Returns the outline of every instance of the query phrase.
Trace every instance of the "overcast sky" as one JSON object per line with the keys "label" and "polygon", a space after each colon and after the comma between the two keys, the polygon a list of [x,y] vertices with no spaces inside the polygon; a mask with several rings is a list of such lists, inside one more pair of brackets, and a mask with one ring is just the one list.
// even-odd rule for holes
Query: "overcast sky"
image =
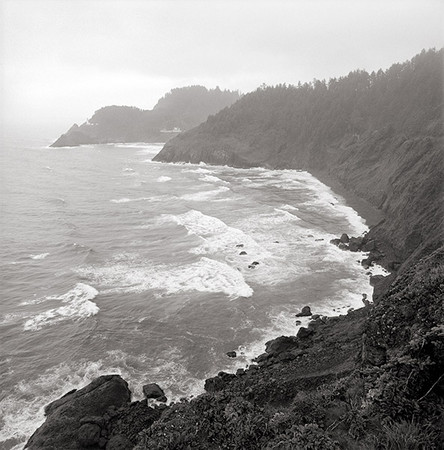
{"label": "overcast sky", "polygon": [[262,84],[295,83],[344,75],[357,68],[370,71],[389,67],[392,63],[405,61],[426,48],[443,46],[443,1],[436,0],[205,0],[0,0],[1,58],[1,118],[6,127],[21,125],[45,131],[55,138],[75,122],[82,123],[99,107],[112,104],[131,105],[151,109],[159,98],[172,88],[195,84],[239,90],[245,94]]}

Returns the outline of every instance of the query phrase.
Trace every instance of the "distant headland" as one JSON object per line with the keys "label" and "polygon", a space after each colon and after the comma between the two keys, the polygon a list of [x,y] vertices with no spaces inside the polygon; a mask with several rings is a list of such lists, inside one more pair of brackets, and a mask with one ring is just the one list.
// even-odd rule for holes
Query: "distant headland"
{"label": "distant headland", "polygon": [[205,121],[211,115],[232,104],[241,97],[238,91],[222,90],[218,87],[212,90],[198,85],[173,89],[158,101],[152,110],[144,110],[131,106],[107,106],[96,111],[93,116],[81,125],[74,124],[71,128],[54,142],[51,147],[75,146],[89,144],[143,142],[165,142],[182,132],[188,130]]}

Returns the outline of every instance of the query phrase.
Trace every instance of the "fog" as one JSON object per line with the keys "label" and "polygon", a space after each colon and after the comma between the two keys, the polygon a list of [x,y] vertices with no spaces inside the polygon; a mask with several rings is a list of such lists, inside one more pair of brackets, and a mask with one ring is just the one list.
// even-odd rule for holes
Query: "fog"
{"label": "fog", "polygon": [[249,92],[262,84],[294,83],[340,76],[358,68],[370,71],[389,67],[392,63],[409,59],[424,48],[443,47],[443,5],[439,0],[414,1],[320,0],[241,1],[219,0],[206,1],[186,0],[177,1],[33,0],[1,0],[1,120],[6,129],[28,128],[55,137],[62,133],[74,122],[81,123],[100,107],[113,104],[152,108],[158,99],[172,88],[195,84]]}

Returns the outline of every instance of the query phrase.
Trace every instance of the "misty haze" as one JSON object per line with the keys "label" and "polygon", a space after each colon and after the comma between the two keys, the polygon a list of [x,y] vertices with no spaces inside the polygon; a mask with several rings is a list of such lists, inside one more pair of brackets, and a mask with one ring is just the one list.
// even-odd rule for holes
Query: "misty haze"
{"label": "misty haze", "polygon": [[319,0],[209,1],[0,0],[2,38],[0,220],[2,250],[0,257],[0,450],[154,449],[440,449],[444,440],[444,379],[443,44],[443,5],[438,0],[376,1]]}

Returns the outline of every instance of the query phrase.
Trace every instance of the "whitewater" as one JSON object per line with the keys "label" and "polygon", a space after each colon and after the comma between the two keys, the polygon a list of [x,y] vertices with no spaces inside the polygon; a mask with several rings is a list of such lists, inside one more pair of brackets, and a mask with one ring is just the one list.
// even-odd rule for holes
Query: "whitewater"
{"label": "whitewater", "polygon": [[[357,236],[367,232],[365,221],[334,192],[307,172],[294,170],[240,169],[218,166],[156,163],[152,160],[163,144],[112,144],[53,149],[40,142],[10,141],[2,151],[1,215],[0,220],[2,242],[0,320],[0,448],[19,449],[44,419],[43,406],[72,389],[79,388],[101,374],[119,373],[129,382],[134,398],[142,398],[141,385],[154,381],[163,387],[170,401],[202,393],[204,380],[222,370],[233,371],[250,363],[252,358],[263,352],[265,342],[278,336],[297,333],[296,313],[307,304],[315,314],[335,315],[362,306],[363,293],[370,297],[369,273],[358,263],[366,254],[345,252],[328,242],[344,233]],[[227,358],[226,352],[236,350],[238,358]]]}

